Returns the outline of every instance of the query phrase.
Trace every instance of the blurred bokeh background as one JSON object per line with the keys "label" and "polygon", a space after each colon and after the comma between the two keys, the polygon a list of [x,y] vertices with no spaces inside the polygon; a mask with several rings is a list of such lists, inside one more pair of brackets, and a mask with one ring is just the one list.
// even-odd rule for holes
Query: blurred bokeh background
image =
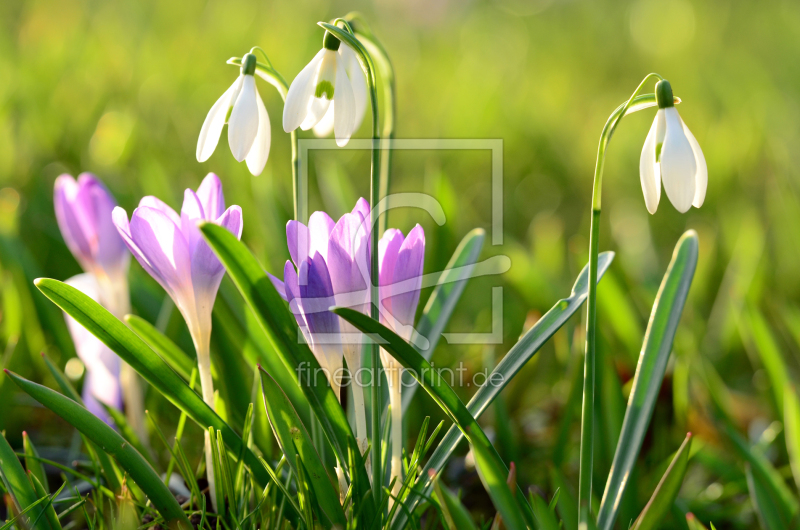
{"label": "blurred bokeh background", "polygon": [[[433,357],[439,367],[463,361],[472,373],[494,364],[536,318],[566,294],[587,257],[591,182],[598,136],[609,113],[629,96],[644,75],[654,70],[670,80],[682,103],[679,112],[705,151],[710,181],[705,206],[680,216],[664,197],[656,215],[647,215],[638,177],[639,153],[654,114],[651,109],[628,117],[615,135],[607,158],[600,248],[618,253],[600,288],[599,317],[601,336],[598,469],[607,471],[652,302],[678,237],[690,227],[700,234],[700,260],[660,399],[641,458],[641,488],[633,488],[623,525],[646,502],[658,471],[689,430],[697,433],[696,454],[679,502],[719,528],[748,528],[757,525],[741,462],[709,413],[709,380],[728,387],[737,426],[789,478],[781,427],[765,355],[779,355],[794,374],[800,360],[800,272],[798,172],[800,157],[800,2],[785,0],[746,2],[671,0],[445,0],[311,1],[6,0],[0,3],[0,352],[4,366],[40,381],[49,381],[39,354],[45,351],[63,367],[75,355],[60,313],[29,282],[39,275],[65,280],[81,271],[61,239],[53,214],[52,185],[59,173],[97,173],[129,212],[143,195],[155,195],[178,208],[185,188],[195,188],[209,170],[221,175],[228,203],[242,205],[245,221],[243,238],[270,272],[280,271],[286,258],[284,225],[291,215],[290,137],[281,130],[282,103],[276,91],[259,80],[259,89],[272,119],[272,150],[264,173],[256,178],[233,159],[224,139],[207,164],[195,161],[196,140],[207,111],[239,72],[224,62],[259,44],[289,81],[320,48],[322,33],[315,23],[357,10],[363,13],[395,62],[398,94],[397,138],[503,139],[504,245],[485,247],[483,255],[506,254],[512,259],[509,273],[471,281],[448,330],[491,332],[491,286],[503,286],[503,345],[441,345]],[[577,316],[539,353],[483,420],[499,441],[503,457],[516,462],[522,482],[553,494],[549,470],[555,464],[576,485],[579,415],[569,398],[580,361],[582,323]],[[407,230],[419,221],[427,232],[426,272],[441,271],[461,238],[473,227],[491,228],[491,161],[488,151],[408,151],[395,154],[392,191],[423,191],[440,200],[448,219],[441,228],[419,210],[392,210],[388,225]],[[337,218],[369,191],[369,153],[349,150],[312,154],[310,165],[310,211],[322,209]],[[19,393],[0,375],[0,427],[15,441],[23,428],[36,434],[38,446],[70,446],[62,425]],[[192,350],[178,316],[165,310],[163,291],[132,263],[133,310],[152,321],[158,320]],[[469,481],[469,460],[451,465],[451,484]],[[440,416],[425,396],[418,395],[410,414]],[[170,418],[169,404],[147,403]],[[367,119],[356,137],[370,135]],[[80,385],[80,366],[71,371]],[[475,389],[460,388],[466,399]]]}

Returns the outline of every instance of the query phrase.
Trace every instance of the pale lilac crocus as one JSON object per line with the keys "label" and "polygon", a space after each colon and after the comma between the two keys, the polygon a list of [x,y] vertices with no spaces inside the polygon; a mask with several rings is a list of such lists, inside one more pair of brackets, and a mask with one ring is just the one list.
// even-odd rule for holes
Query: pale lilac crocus
{"label": "pale lilac crocus", "polygon": [[[134,211],[129,222],[126,211],[118,206],[113,212],[114,224],[133,255],[145,270],[167,291],[186,321],[197,352],[199,373],[204,401],[214,409],[214,393],[210,365],[210,352],[211,314],[218,289],[225,272],[224,267],[203,238],[197,225],[201,221],[208,221],[224,227],[240,239],[242,230],[242,213],[239,205],[226,208],[221,182],[215,174],[210,173],[203,181],[197,191],[186,189],[180,215],[160,200],[151,196],[144,197]],[[213,470],[210,441],[206,434],[207,469],[215,510],[216,502],[213,484]]]}
{"label": "pale lilac crocus", "polygon": [[[82,172],[77,180],[66,174],[59,176],[54,184],[54,208],[59,228],[68,247],[87,275],[75,277],[85,279],[79,280],[78,288],[90,286],[95,300],[120,319],[130,311],[130,304],[127,275],[131,257],[112,222],[112,214],[116,201],[103,183],[92,174]],[[76,348],[86,368],[84,395],[88,408],[106,420],[106,411],[95,401],[93,396],[103,396],[103,402],[117,408],[122,408],[122,402],[114,396],[122,388],[128,422],[142,439],[146,441],[142,393],[139,377],[131,367],[117,358],[111,351],[106,349],[102,355],[81,354],[82,351],[95,351],[101,347],[86,337],[88,331],[81,334],[72,333]],[[108,360],[110,355],[115,361]]]}
{"label": "pale lilac crocus", "polygon": [[[120,371],[121,361],[113,351],[75,320],[65,313],[65,318],[78,356],[83,363],[86,371],[82,391],[82,398],[87,409],[108,424],[113,424],[113,420],[103,406],[103,404],[119,410],[123,407],[122,390],[120,384]],[[98,303],[100,299],[101,288],[95,276],[90,273],[83,273],[68,279],[65,283],[77,289]]]}
{"label": "pale lilac crocus", "polygon": [[[414,318],[419,301],[423,270],[425,243],[424,231],[420,225],[416,225],[404,238],[402,231],[395,229],[387,229],[379,243],[379,291],[380,305],[379,309],[381,322],[407,341],[412,338]],[[402,380],[402,367],[389,353],[381,348],[381,359],[387,377],[392,415],[391,429],[392,443],[391,477],[397,477],[393,493],[398,495],[402,481],[402,400],[401,396]]]}
{"label": "pale lilac crocus", "polygon": [[[297,221],[288,221],[286,231],[291,261],[287,261],[284,268],[284,283],[272,277],[278,291],[288,301],[307,342],[327,376],[329,382],[338,398],[340,390],[343,356],[352,376],[358,376],[361,368],[361,334],[349,323],[327,310],[334,305],[353,308],[366,313],[369,299],[368,281],[369,275],[369,234],[368,230],[369,204],[362,197],[351,211],[335,222],[324,212],[319,211],[312,214],[307,225]],[[362,452],[367,448],[367,432],[363,393],[361,385],[352,385],[356,424],[356,435]]]}

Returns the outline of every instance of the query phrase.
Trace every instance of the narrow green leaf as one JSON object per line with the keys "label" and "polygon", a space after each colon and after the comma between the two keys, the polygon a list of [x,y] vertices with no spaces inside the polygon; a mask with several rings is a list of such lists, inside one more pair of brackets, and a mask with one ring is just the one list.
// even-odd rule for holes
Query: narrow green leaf
{"label": "narrow green leaf", "polygon": [[542,497],[535,493],[532,493],[532,508],[540,530],[559,530],[560,526],[555,516],[548,505]]}
{"label": "narrow green leaf", "polygon": [[629,477],[639,453],[661,386],[676,332],[697,264],[698,242],[697,234],[691,229],[681,237],[676,246],[671,262],[663,279],[654,304],[639,359],[617,447],[597,518],[597,525],[600,530],[612,530]]}
{"label": "narrow green leaf", "polygon": [[[260,366],[264,403],[271,426],[292,469],[297,473],[301,464],[305,469],[305,477],[310,485],[321,508],[334,525],[346,525],[347,521],[340,502],[339,494],[333,480],[329,475],[316,450],[309,434],[286,395],[276,381]],[[298,462],[296,450],[302,463]]]}
{"label": "narrow green leaf", "polygon": [[434,494],[434,497],[438,502],[449,530],[477,530],[477,526],[473,522],[468,510],[463,506],[458,498],[447,488],[441,485],[437,474],[431,471]]}
{"label": "narrow green leaf", "polygon": [[[363,511],[364,520],[371,521],[376,514],[375,499],[365,497],[365,493],[370,491],[370,484],[362,457],[346,416],[325,378],[313,378],[307,377],[300,381],[300,373],[313,373],[320,365],[307,345],[299,340],[299,328],[261,266],[246,246],[225,228],[211,223],[203,223],[200,228],[207,242],[217,255],[266,334],[274,349],[287,368],[287,374],[303,391],[338,459],[349,474],[358,474],[358,480],[351,479],[359,489],[355,495],[364,500]],[[348,450],[352,447],[356,469],[349,469]]]}
{"label": "narrow green leaf", "polygon": [[791,385],[787,385],[784,389],[784,425],[787,450],[794,480],[796,485],[800,488],[800,401],[798,397],[796,389]]}
{"label": "narrow green leaf", "polygon": [[556,509],[562,520],[565,530],[578,530],[578,505],[573,492],[572,492],[568,483],[562,472],[558,468],[554,466],[550,468],[550,477],[552,488],[559,490],[559,497],[556,505]]}
{"label": "narrow green leaf", "polygon": [[782,510],[776,498],[772,496],[771,488],[753,473],[752,468],[748,462],[745,467],[748,488],[752,502],[761,525],[766,530],[784,530],[790,528],[789,521],[784,510]]}
{"label": "narrow green leaf", "polygon": [[[525,518],[509,485],[506,483],[508,472],[504,465],[497,465],[498,458],[494,458],[493,449],[488,441],[480,437],[470,437],[472,451],[479,476],[495,507],[503,518],[504,525],[511,530],[522,530],[526,528]],[[542,530],[549,530],[546,526]]]}
{"label": "narrow green leaf", "polygon": [[740,323],[740,329],[745,345],[751,350],[755,350],[764,366],[770,380],[773,396],[779,416],[784,415],[783,390],[790,384],[789,372],[779,346],[768,323],[762,314],[754,308],[743,312],[743,317]]}
{"label": "narrow green leaf", "polygon": [[[426,360],[430,360],[434,351],[464,289],[481,251],[485,237],[485,231],[479,227],[469,232],[460,242],[439,278],[436,285],[425,306],[416,327],[416,332],[427,339],[428,343],[427,348],[417,348],[420,353]],[[402,409],[407,411],[417,389],[416,382],[412,382],[408,386],[404,385],[402,396]]]}
{"label": "narrow green leaf", "polygon": [[[162,333],[147,321],[136,315],[129,314],[124,317],[125,321],[136,334],[142,339],[163,359],[179,374],[187,381],[189,381],[192,370],[197,364],[196,358],[193,358],[179,347],[170,339]],[[216,376],[216,369],[212,364],[212,375]]]}
{"label": "narrow green leaf", "polygon": [[[93,461],[97,461],[104,477],[110,489],[115,492],[119,492],[121,488],[121,478],[118,474],[116,469],[108,455],[102,451],[98,451],[96,447],[82,433],[81,436]],[[80,405],[85,407],[83,400],[60,369],[50,360],[48,356],[42,353],[42,356],[47,367],[61,389],[62,393]]]}
{"label": "narrow green leaf", "polygon": [[179,528],[191,529],[190,523],[174,496],[164,484],[157,473],[135,448],[101,420],[87,410],[68,398],[50,389],[27,380],[11,372],[5,372],[25,392],[79,430],[103,450],[113,457],[145,493],[168,524],[174,524]]}
{"label": "narrow green leaf", "polygon": [[43,498],[47,499],[46,504],[44,507],[44,516],[51,529],[56,530],[61,530],[61,525],[49,494],[45,487],[35,474],[29,471],[29,476],[35,492],[38,498],[42,499]]}
{"label": "narrow green leaf", "polygon": [[38,452],[31,440],[26,431],[23,431],[23,450],[25,455],[25,468],[38,479],[46,494],[49,494],[49,490],[47,477]]}
{"label": "narrow green leaf", "polygon": [[151,464],[155,465],[155,461],[149,449],[143,444],[138,435],[128,423],[126,415],[121,411],[107,405],[101,402],[100,403],[113,420],[121,435],[137,449]]}
{"label": "narrow green leaf", "polygon": [[[447,382],[441,376],[416,350],[391,330],[362,313],[349,308],[335,307],[330,310],[340,316],[379,343],[383,349],[390,353],[407,372],[416,379],[440,407],[465,435],[472,445],[483,444],[478,448],[481,452],[483,464],[487,479],[491,479],[493,485],[495,476],[502,476],[504,481],[509,471],[475,419]],[[517,487],[516,497],[522,505],[528,507],[524,495]],[[526,519],[530,516],[529,525],[533,527],[532,513],[527,510],[521,510]],[[514,524],[513,520],[508,524]]]}
{"label": "narrow green leaf", "polygon": [[[487,408],[519,371],[582,305],[588,294],[588,266],[585,266],[576,280],[569,297],[558,301],[508,352],[487,379],[495,383],[482,386],[475,394],[466,407],[475,418],[479,418]],[[458,444],[464,436],[457,426],[452,425],[429,459],[406,502],[409,512],[413,512],[431,491],[432,483],[428,470],[441,471]],[[602,277],[614,259],[614,252],[604,252],[598,256],[598,282]],[[392,524],[392,530],[403,529],[408,522],[405,512],[399,512]]]}
{"label": "narrow green leaf", "polygon": [[[210,426],[221,431],[226,445],[236,454],[242,449],[242,440],[228,424],[224,422],[180,376],[140,338],[122,322],[97,303],[73,287],[53,279],[41,278],[36,281],[37,287],[49,298],[105,344],[126,362],[177,407],[184,412],[205,430]],[[245,449],[246,462],[262,488],[269,483],[270,478],[250,449]]]}
{"label": "narrow green leaf", "polygon": [[678,450],[647,504],[635,523],[632,530],[656,530],[666,515],[670,510],[681,487],[688,464],[691,446],[691,433],[688,433],[684,441]]}
{"label": "narrow green leaf", "polygon": [[[6,484],[6,488],[16,501],[20,510],[24,510],[39,500],[29,480],[27,475],[15,453],[6,440],[4,435],[0,432],[0,464]],[[35,526],[36,530],[52,530],[46,520],[40,518],[44,510],[41,506],[30,510],[29,521],[39,520]],[[6,376],[12,376],[11,372],[5,370]]]}

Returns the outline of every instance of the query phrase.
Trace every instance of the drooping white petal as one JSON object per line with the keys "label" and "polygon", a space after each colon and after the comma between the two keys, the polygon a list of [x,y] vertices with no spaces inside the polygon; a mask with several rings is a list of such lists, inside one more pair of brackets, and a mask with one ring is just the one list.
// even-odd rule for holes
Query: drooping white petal
{"label": "drooping white petal", "polygon": [[284,107],[283,118],[283,125],[284,131],[288,133],[294,130],[302,124],[305,119],[309,104],[310,99],[314,96],[314,92],[319,65],[324,55],[325,49],[322,49],[296,77],[289,88]]}
{"label": "drooping white petal", "polygon": [[656,140],[658,125],[658,114],[654,119],[651,127],[645,141],[640,158],[640,179],[647,209],[650,214],[655,214],[660,200],[661,188],[661,180],[660,169],[656,160]]}
{"label": "drooping white petal", "polygon": [[228,125],[228,140],[234,158],[239,162],[245,159],[252,146],[259,129],[257,99],[254,75],[244,75],[241,91],[233,106]]}
{"label": "drooping white petal", "polygon": [[242,83],[242,76],[240,76],[225,92],[215,103],[210,110],[203,124],[198,140],[196,155],[198,162],[205,162],[213,153],[218,143],[221,133],[226,121],[228,111],[235,96],[238,92]]}
{"label": "drooping white petal", "polygon": [[697,169],[694,153],[684,131],[679,114],[674,107],[665,108],[666,132],[660,158],[661,174],[666,193],[673,205],[679,212],[684,213],[692,206],[696,188],[695,181]]}
{"label": "drooping white petal", "polygon": [[300,127],[303,130],[309,130],[317,124],[328,111],[332,112],[332,101],[326,98],[321,98],[311,97],[305,118]]}
{"label": "drooping white petal", "polygon": [[365,114],[368,102],[367,82],[359,61],[354,51],[348,46],[340,46],[341,54],[345,61],[345,67],[352,86],[355,103],[355,119],[354,132],[358,129],[362,122]]}
{"label": "drooping white petal", "polygon": [[354,131],[355,125],[355,103],[352,86],[345,70],[343,61],[339,60],[336,67],[336,88],[334,96],[334,131],[337,144],[341,147],[345,146],[348,142]]}
{"label": "drooping white petal", "polygon": [[695,192],[692,204],[695,208],[700,208],[704,201],[707,189],[708,175],[707,166],[704,155],[697,141],[681,118],[681,122],[684,131],[693,151],[697,168],[695,183]]}
{"label": "drooping white petal", "polygon": [[334,106],[330,105],[321,120],[319,120],[317,124],[313,126],[313,132],[318,137],[326,137],[333,132],[334,124]]}
{"label": "drooping white petal", "polygon": [[269,116],[261,98],[256,89],[256,99],[258,110],[258,132],[249,153],[246,158],[246,162],[249,170],[255,176],[260,175],[264,168],[267,161],[270,149],[271,135]]}

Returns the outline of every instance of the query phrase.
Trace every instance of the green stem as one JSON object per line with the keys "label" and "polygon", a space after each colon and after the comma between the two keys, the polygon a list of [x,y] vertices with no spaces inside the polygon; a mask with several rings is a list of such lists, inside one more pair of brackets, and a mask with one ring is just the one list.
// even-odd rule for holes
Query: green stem
{"label": "green stem", "polygon": [[606,149],[612,135],[622,118],[627,114],[655,104],[655,94],[637,95],[651,77],[662,78],[657,74],[649,74],[639,85],[627,102],[621,105],[611,114],[604,127],[600,138],[594,175],[590,232],[589,279],[587,306],[587,322],[582,411],[579,480],[579,515],[581,524],[587,524],[591,511],[591,503],[593,460],[594,408],[596,344],[596,300],[599,245],[599,230],[601,207],[602,180]]}
{"label": "green stem", "polygon": [[[292,160],[293,204],[294,219],[306,223],[307,221],[307,212],[301,196],[300,175],[300,164],[297,131],[290,132],[292,150],[291,154]],[[256,71],[257,75],[275,87],[285,104],[289,86],[285,79],[272,65],[266,53],[259,47],[253,47],[249,53],[259,52],[264,58],[267,63],[256,62]],[[233,65],[241,66],[242,62],[241,58],[233,57],[226,62]]]}

